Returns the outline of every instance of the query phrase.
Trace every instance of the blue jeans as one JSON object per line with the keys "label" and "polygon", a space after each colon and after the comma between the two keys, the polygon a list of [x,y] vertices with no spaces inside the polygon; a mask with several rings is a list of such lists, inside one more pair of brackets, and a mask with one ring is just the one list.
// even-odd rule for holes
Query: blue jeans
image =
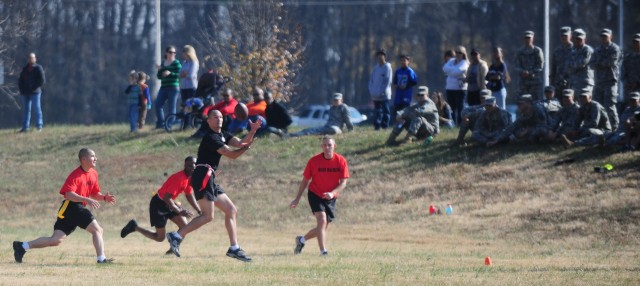
{"label": "blue jeans", "polygon": [[374,104],[375,116],[374,126],[376,130],[380,129],[381,128],[386,128],[389,126],[390,118],[390,113],[389,100],[383,100],[381,101],[373,101]]}
{"label": "blue jeans", "polygon": [[168,114],[176,113],[176,108],[178,96],[180,92],[179,87],[161,87],[158,93],[158,96],[155,103],[155,108],[157,120],[156,124],[156,128],[164,128],[164,120],[165,122],[164,110],[163,108],[166,101],[168,104]]}
{"label": "blue jeans", "polygon": [[307,128],[289,135],[290,137],[294,137],[310,135],[315,135],[336,134],[340,134],[341,130],[336,126],[330,126],[324,125],[326,126],[313,127]]}
{"label": "blue jeans", "polygon": [[24,117],[22,129],[27,130],[30,128],[30,124],[32,105],[34,110],[36,118],[36,127],[40,130],[43,126],[43,119],[41,107],[41,93],[33,93],[28,95],[23,95],[24,111]]}
{"label": "blue jeans", "polygon": [[139,110],[138,104],[130,104],[129,107],[129,115],[130,127],[130,131],[133,132],[137,131],[137,123],[139,115]]}
{"label": "blue jeans", "polygon": [[498,91],[492,91],[492,95],[496,98],[496,105],[501,108],[501,109],[506,110],[506,101],[507,93],[506,88],[503,87],[503,88]]}

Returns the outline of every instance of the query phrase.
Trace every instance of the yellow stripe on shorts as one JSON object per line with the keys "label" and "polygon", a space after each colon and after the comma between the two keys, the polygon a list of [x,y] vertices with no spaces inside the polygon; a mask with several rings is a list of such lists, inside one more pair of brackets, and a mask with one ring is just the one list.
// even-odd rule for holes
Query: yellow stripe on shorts
{"label": "yellow stripe on shorts", "polygon": [[57,213],[58,218],[63,219],[65,218],[63,214],[64,214],[65,211],[69,204],[69,200],[65,200],[63,204],[59,210],[58,215]]}

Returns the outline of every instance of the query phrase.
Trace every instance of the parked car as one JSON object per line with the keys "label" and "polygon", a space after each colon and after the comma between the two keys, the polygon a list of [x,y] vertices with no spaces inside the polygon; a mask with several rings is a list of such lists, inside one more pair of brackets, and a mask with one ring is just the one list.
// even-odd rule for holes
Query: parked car
{"label": "parked car", "polygon": [[[299,116],[292,116],[292,126],[307,127],[311,127],[322,126],[327,123],[330,105],[322,105],[316,104],[306,106],[302,111]],[[367,120],[367,116],[360,113],[356,108],[349,106],[350,113],[352,122],[355,125],[365,122]]]}

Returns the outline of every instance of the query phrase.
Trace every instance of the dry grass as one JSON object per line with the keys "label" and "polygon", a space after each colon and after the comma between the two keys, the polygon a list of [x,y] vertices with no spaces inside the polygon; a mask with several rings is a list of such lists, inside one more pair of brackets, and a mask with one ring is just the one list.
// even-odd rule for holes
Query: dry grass
{"label": "dry grass", "polygon": [[[455,132],[446,132],[427,148],[417,145],[389,148],[382,145],[388,134],[362,128],[354,133],[337,136],[338,151],[349,159],[352,177],[348,189],[339,201],[338,220],[331,226],[329,240],[330,257],[319,257],[315,240],[310,242],[301,256],[292,256],[293,237],[313,226],[313,219],[306,206],[293,211],[288,209],[307,159],[320,151],[318,139],[313,137],[291,139],[283,142],[274,138],[262,138],[246,156],[234,161],[224,159],[220,183],[235,201],[239,209],[240,243],[256,260],[250,264],[236,262],[224,256],[228,242],[219,212],[214,222],[190,236],[182,246],[183,258],[163,256],[168,244],[153,242],[135,234],[123,240],[119,238],[119,230],[132,216],[148,227],[147,205],[150,196],[165,179],[164,174],[180,170],[183,157],[196,152],[197,142],[187,140],[189,132],[173,134],[150,132],[134,135],[127,133],[125,125],[87,127],[55,126],[40,133],[18,134],[0,130],[0,243],[0,285],[94,284],[129,285],[211,284],[246,285],[422,285],[426,284],[569,285],[639,285],[640,199],[637,192],[639,153],[614,154],[611,150],[589,149],[564,150],[558,145],[527,146],[522,144],[486,150],[478,147],[449,148]],[[101,187],[117,195],[118,205],[104,207],[94,213],[104,228],[107,254],[118,259],[115,265],[97,266],[88,235],[79,229],[59,247],[29,251],[23,264],[13,263],[10,242],[50,234],[60,197],[57,193],[65,177],[77,164],[76,153],[81,146],[90,146],[98,152]],[[454,216],[427,216],[428,204],[444,207],[448,202],[454,205]],[[614,164],[614,171],[604,175],[593,173],[592,168],[606,162]],[[567,157],[577,158],[574,164],[554,166],[554,161]],[[491,256],[494,266],[483,266],[484,256]]]}

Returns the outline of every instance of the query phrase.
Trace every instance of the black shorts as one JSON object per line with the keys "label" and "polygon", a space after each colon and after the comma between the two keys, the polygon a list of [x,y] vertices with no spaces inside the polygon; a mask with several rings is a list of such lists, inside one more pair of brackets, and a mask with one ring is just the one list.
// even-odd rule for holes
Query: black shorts
{"label": "black shorts", "polygon": [[90,211],[81,203],[64,200],[61,206],[58,211],[58,217],[54,225],[54,230],[59,230],[63,231],[67,235],[69,235],[78,227],[85,229],[95,218]]}
{"label": "black shorts", "polygon": [[317,196],[314,192],[308,191],[308,198],[309,204],[313,213],[320,212],[325,212],[327,217],[328,222],[332,222],[335,218],[336,202],[336,197],[330,200],[326,200]]}
{"label": "black shorts", "polygon": [[156,194],[152,198],[149,205],[150,222],[151,226],[158,228],[163,228],[167,225],[167,220],[172,218],[177,215],[175,212],[171,211],[165,202]]}
{"label": "black shorts", "polygon": [[205,198],[209,201],[217,201],[217,196],[224,193],[224,191],[219,185],[215,184],[215,176],[213,173],[205,183],[204,181],[206,176],[209,169],[205,167],[198,166],[194,171],[191,177],[191,185],[193,189],[194,196],[196,200],[200,200]]}

